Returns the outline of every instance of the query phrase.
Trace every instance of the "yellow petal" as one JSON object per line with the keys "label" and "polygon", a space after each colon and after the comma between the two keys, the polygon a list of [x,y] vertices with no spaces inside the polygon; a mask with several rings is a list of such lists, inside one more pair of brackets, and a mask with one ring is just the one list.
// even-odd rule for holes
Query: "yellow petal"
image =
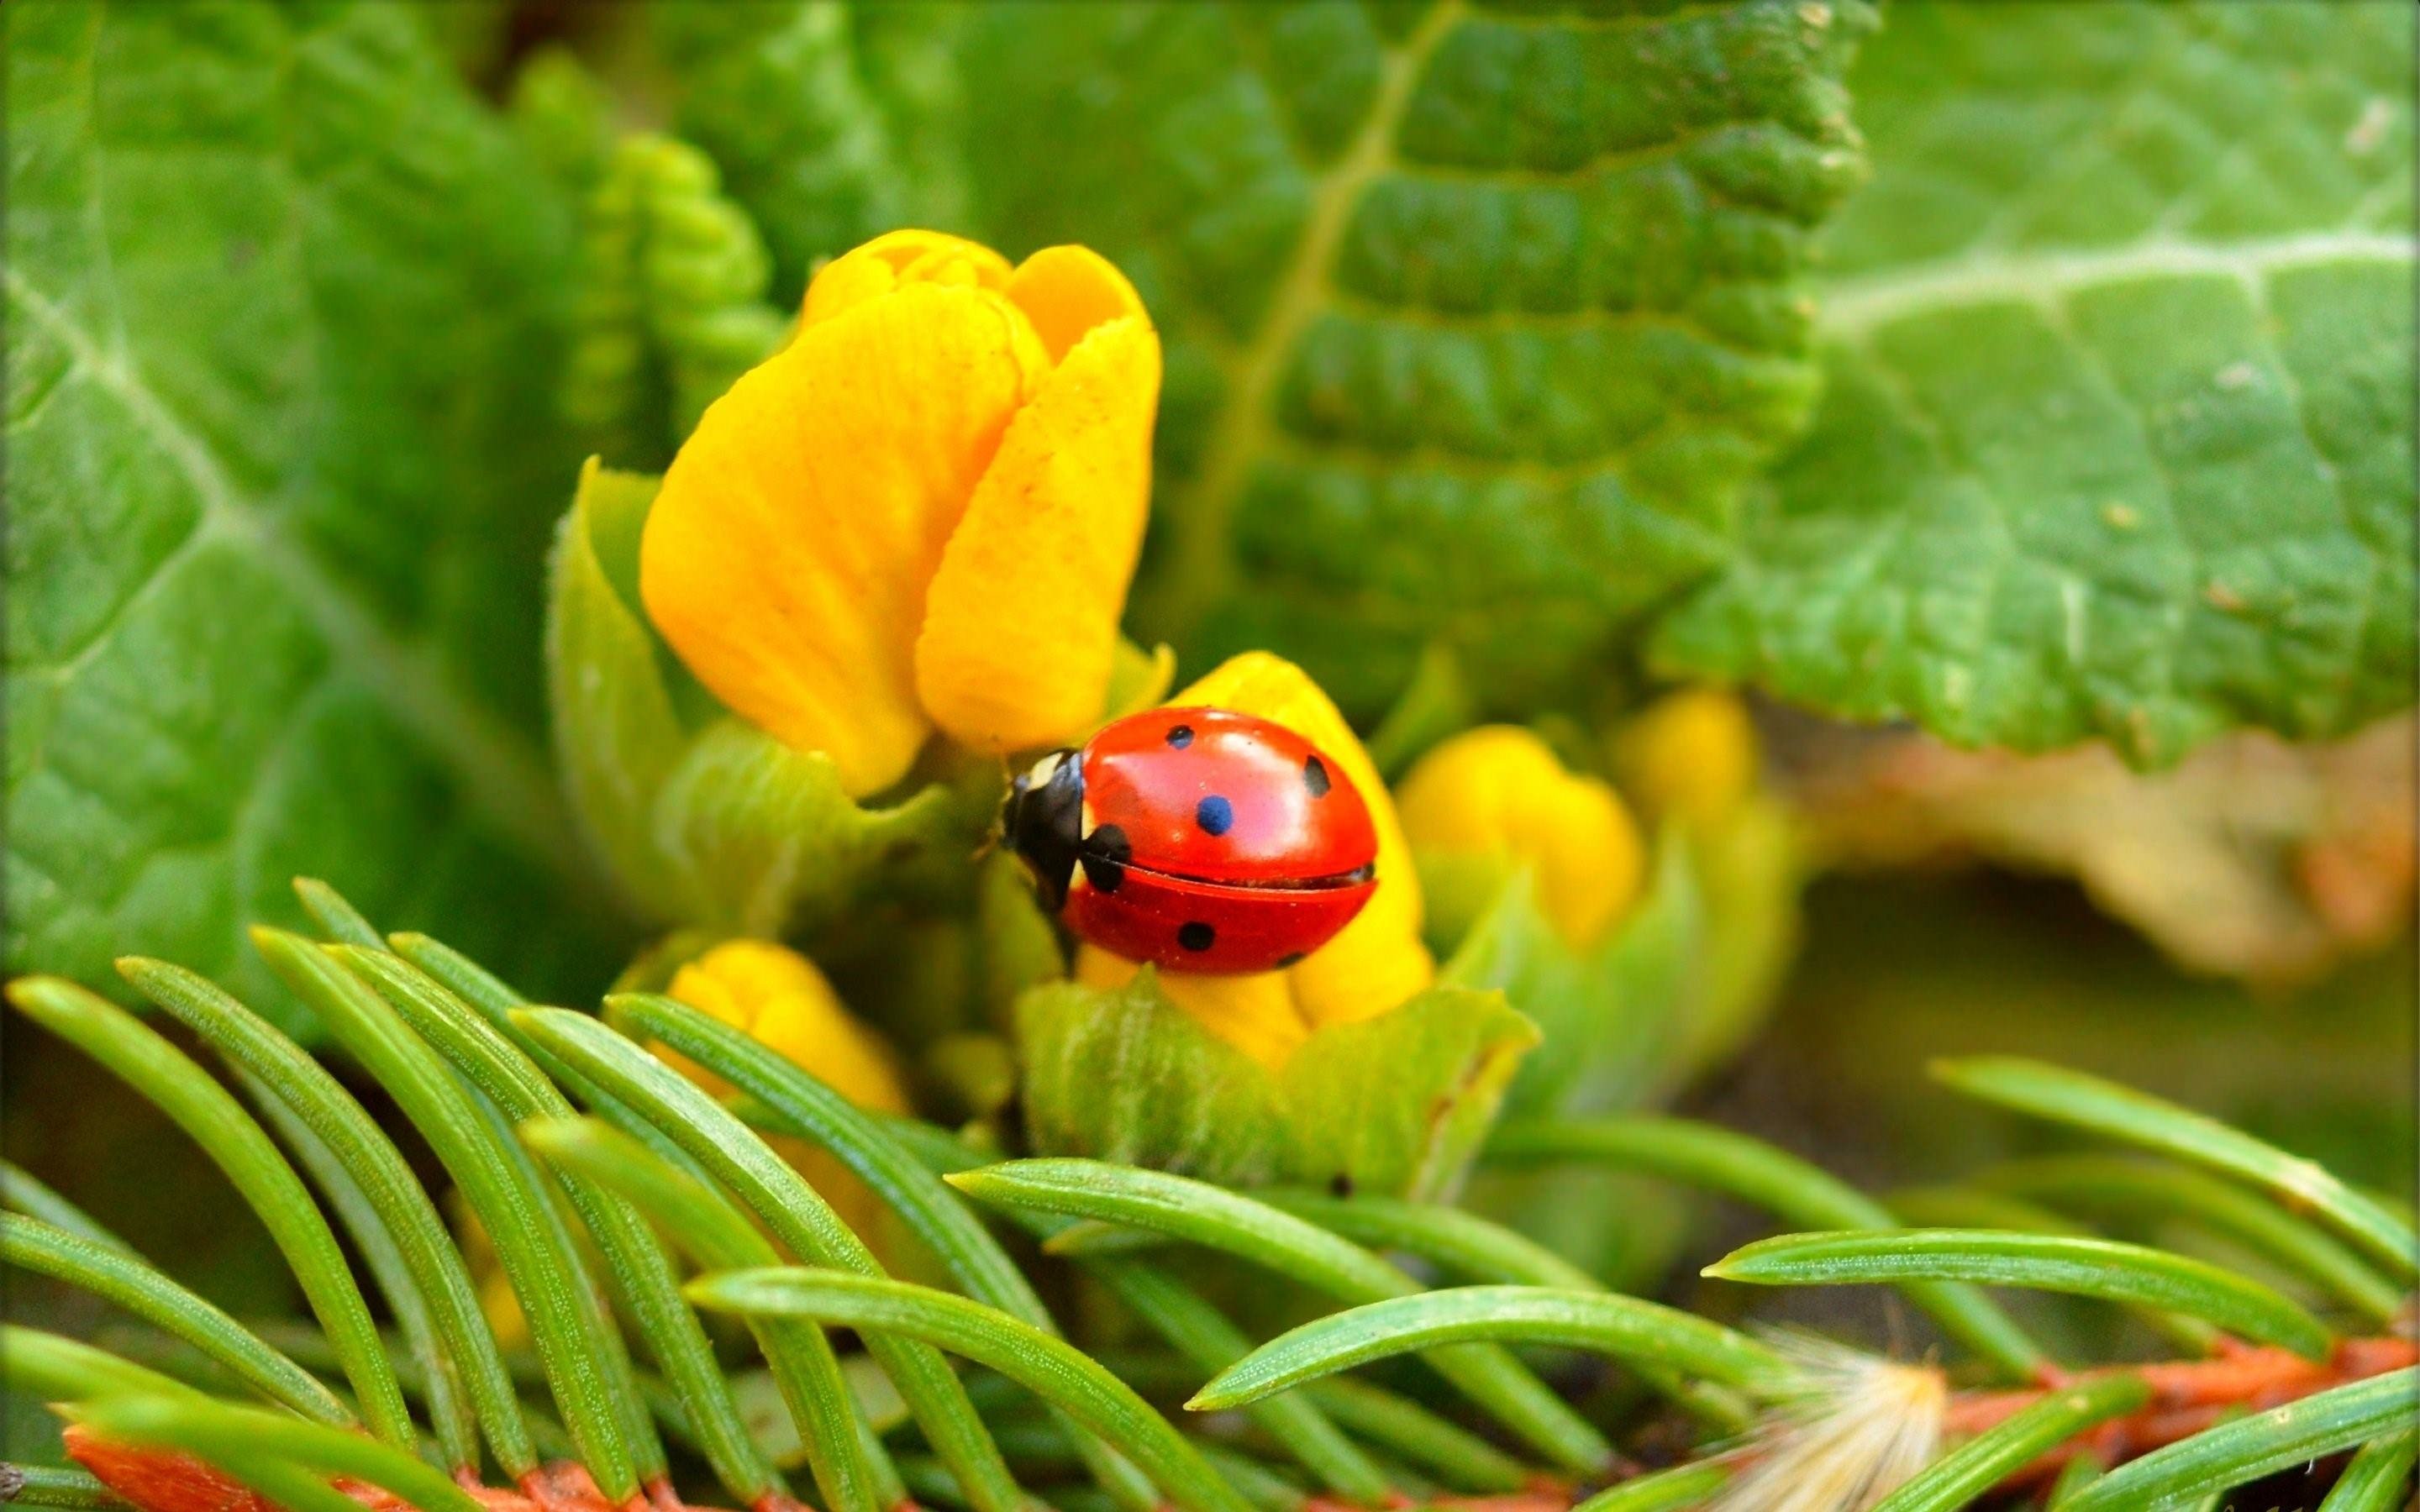
{"label": "yellow petal", "polygon": [[1234,656],[1171,698],[1170,703],[1222,706],[1259,716],[1291,728],[1327,754],[1357,787],[1371,811],[1377,836],[1376,874],[1380,883],[1361,913],[1326,946],[1285,973],[1298,1018],[1311,1028],[1367,1019],[1393,1009],[1433,982],[1434,964],[1420,938],[1421,894],[1403,830],[1388,791],[1352,728],[1321,688],[1295,665],[1263,651]]}
{"label": "yellow petal", "polygon": [[[1273,1071],[1282,1066],[1308,1038],[1311,1028],[1297,1013],[1286,972],[1222,976],[1190,975],[1162,971],[1158,982],[1168,997],[1209,1031]],[[1074,978],[1082,984],[1106,991],[1122,986],[1140,969],[1136,964],[1086,944],[1078,952]]]}
{"label": "yellow petal", "polygon": [[1041,249],[1016,267],[1006,282],[1005,294],[1028,315],[1054,362],[1061,361],[1086,334],[1106,324],[1127,316],[1149,322],[1143,304],[1129,282],[1111,263],[1084,246],[1063,245]]}
{"label": "yellow petal", "polygon": [[1528,729],[1499,725],[1469,730],[1440,744],[1417,764],[1396,795],[1405,832],[1426,865],[1435,858],[1501,880],[1518,866],[1532,869],[1541,909],[1566,941],[1578,949],[1592,945],[1635,901],[1644,875],[1644,854],[1637,829],[1613,790],[1601,780],[1567,771],[1548,746]]}
{"label": "yellow petal", "polygon": [[647,520],[642,544],[641,592],[651,618],[690,669],[728,706],[791,746],[830,753],[850,795],[878,791],[903,776],[930,730],[915,690],[914,645],[928,587],[946,546],[1014,415],[1047,371],[1047,358],[1025,316],[1000,295],[973,288],[920,283],[854,303],[803,329],[792,345],[746,375],[706,413],[672,465]]}
{"label": "yellow petal", "polygon": [[1011,270],[1005,259],[986,246],[942,233],[910,228],[882,234],[827,264],[811,281],[801,308],[801,328],[816,324],[864,300],[891,292],[909,282],[928,282],[999,290],[1006,286]]}
{"label": "yellow petal", "polygon": [[1063,742],[1099,719],[1116,659],[1119,624],[1141,540],[1149,502],[1151,438],[1161,374],[1157,336],[1141,316],[1126,314],[1084,334],[1014,420],[950,540],[927,594],[923,632],[916,648],[917,687],[925,711],[945,733],[970,748],[1001,753]]}
{"label": "yellow petal", "polygon": [[[667,994],[744,1032],[862,1106],[898,1114],[909,1110],[903,1081],[890,1047],[876,1032],[849,1014],[821,971],[808,958],[777,944],[756,940],[733,940],[719,944],[675,972]],[[686,1058],[666,1051],[663,1057],[692,1081],[720,1096],[728,1085]]]}

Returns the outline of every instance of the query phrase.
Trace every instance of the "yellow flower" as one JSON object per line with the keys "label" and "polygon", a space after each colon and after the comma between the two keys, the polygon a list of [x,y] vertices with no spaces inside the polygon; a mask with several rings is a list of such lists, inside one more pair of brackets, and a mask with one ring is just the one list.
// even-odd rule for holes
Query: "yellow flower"
{"label": "yellow flower", "polygon": [[1613,740],[1614,768],[1627,793],[1658,816],[1701,825],[1734,811],[1757,784],[1761,763],[1759,739],[1745,705],[1733,692],[1713,687],[1691,687],[1667,695],[1623,726]]}
{"label": "yellow flower", "polygon": [[1526,728],[1486,725],[1440,743],[1415,765],[1398,794],[1404,823],[1433,905],[1457,914],[1454,923],[1466,928],[1518,868],[1532,870],[1540,908],[1567,943],[1579,949],[1594,945],[1635,902],[1643,880],[1644,854],[1638,831],[1618,795],[1605,781],[1569,772],[1542,739]]}
{"label": "yellow flower", "polygon": [[[1434,979],[1434,964],[1421,941],[1421,891],[1390,798],[1359,741],[1329,699],[1299,668],[1267,653],[1236,656],[1168,701],[1172,705],[1214,705],[1259,716],[1294,730],[1331,758],[1357,788],[1369,807],[1377,833],[1376,888],[1361,913],[1327,944],[1285,971],[1233,976],[1201,976],[1163,971],[1159,981],[1169,996],[1208,1029],[1273,1069],[1282,1065],[1315,1029],[1376,1017],[1427,988]],[[1134,964],[1088,945],[1078,952],[1077,980],[1104,989],[1123,984],[1138,969]]]}
{"label": "yellow flower", "polygon": [[[747,1033],[863,1108],[898,1115],[911,1111],[903,1080],[891,1048],[875,1031],[849,1014],[824,976],[808,959],[780,945],[757,940],[733,940],[719,944],[677,970],[666,994]],[[886,1207],[836,1159],[804,1141],[778,1136],[768,1141],[862,1237],[875,1239]],[[659,1048],[659,1057],[700,1088],[720,1098],[733,1090],[725,1080],[676,1053]]]}
{"label": "yellow flower", "polygon": [[851,796],[898,781],[935,728],[975,750],[1004,752],[1063,742],[1099,718],[1110,676],[1119,620],[1144,527],[1161,361],[1157,336],[1132,286],[1105,260],[1080,246],[1046,248],[1014,268],[985,246],[928,231],[896,231],[827,265],[810,285],[796,337],[710,407],[667,472],[642,537],[641,592],[650,617],[685,663],[726,705],[794,748],[829,753]]}

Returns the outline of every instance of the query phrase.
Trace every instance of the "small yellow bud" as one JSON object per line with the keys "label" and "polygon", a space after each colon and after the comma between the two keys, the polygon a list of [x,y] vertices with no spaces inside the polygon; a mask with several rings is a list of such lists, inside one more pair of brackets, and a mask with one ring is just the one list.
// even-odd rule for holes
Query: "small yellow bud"
{"label": "small yellow bud", "polygon": [[1668,695],[1636,717],[1616,734],[1613,743],[1614,768],[1626,793],[1654,814],[1694,825],[1711,822],[1736,810],[1757,784],[1761,762],[1759,737],[1745,704],[1733,692],[1713,687],[1692,687]]}
{"label": "small yellow bud", "polygon": [[1450,934],[1467,927],[1516,870],[1532,870],[1540,908],[1564,940],[1577,949],[1592,946],[1632,906],[1642,885],[1646,858],[1637,828],[1614,790],[1598,779],[1571,773],[1533,732],[1514,726],[1486,726],[1462,733],[1431,750],[1418,763],[1395,795],[1407,837],[1416,856],[1433,917]]}
{"label": "small yellow bud", "polygon": [[[904,1114],[909,1106],[892,1052],[877,1034],[849,1014],[820,970],[804,957],[776,943],[734,939],[716,946],[676,971],[667,995],[752,1036],[864,1108]],[[669,1053],[663,1057],[697,1085],[720,1096],[731,1090],[727,1083],[684,1057]]]}

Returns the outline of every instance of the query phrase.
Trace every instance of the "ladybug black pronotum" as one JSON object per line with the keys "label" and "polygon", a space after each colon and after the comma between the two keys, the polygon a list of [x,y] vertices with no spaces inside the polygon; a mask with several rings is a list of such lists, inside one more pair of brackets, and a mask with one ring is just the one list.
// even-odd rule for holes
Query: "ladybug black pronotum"
{"label": "ladybug black pronotum", "polygon": [[1257,717],[1209,707],[1160,708],[1113,721],[1079,749],[1055,751],[1015,779],[1002,819],[1006,841],[1031,870],[1045,899],[1079,936],[1122,957],[1191,973],[1247,973],[1290,966],[1331,938],[1360,911],[1375,888],[1376,832],[1366,802],[1335,763],[1293,731]]}

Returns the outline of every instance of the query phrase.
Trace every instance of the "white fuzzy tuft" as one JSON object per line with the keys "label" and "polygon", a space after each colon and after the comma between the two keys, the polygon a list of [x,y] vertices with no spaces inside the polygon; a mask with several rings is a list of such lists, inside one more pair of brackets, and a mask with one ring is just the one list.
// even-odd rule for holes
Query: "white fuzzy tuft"
{"label": "white fuzzy tuft", "polygon": [[1929,1366],[1903,1365],[1804,1334],[1778,1335],[1774,1342],[1798,1364],[1809,1385],[1806,1395],[1774,1413],[1743,1455],[1748,1466],[1710,1506],[1710,1512],[1864,1512],[1930,1463],[1939,1449],[1949,1395],[1943,1374]]}

